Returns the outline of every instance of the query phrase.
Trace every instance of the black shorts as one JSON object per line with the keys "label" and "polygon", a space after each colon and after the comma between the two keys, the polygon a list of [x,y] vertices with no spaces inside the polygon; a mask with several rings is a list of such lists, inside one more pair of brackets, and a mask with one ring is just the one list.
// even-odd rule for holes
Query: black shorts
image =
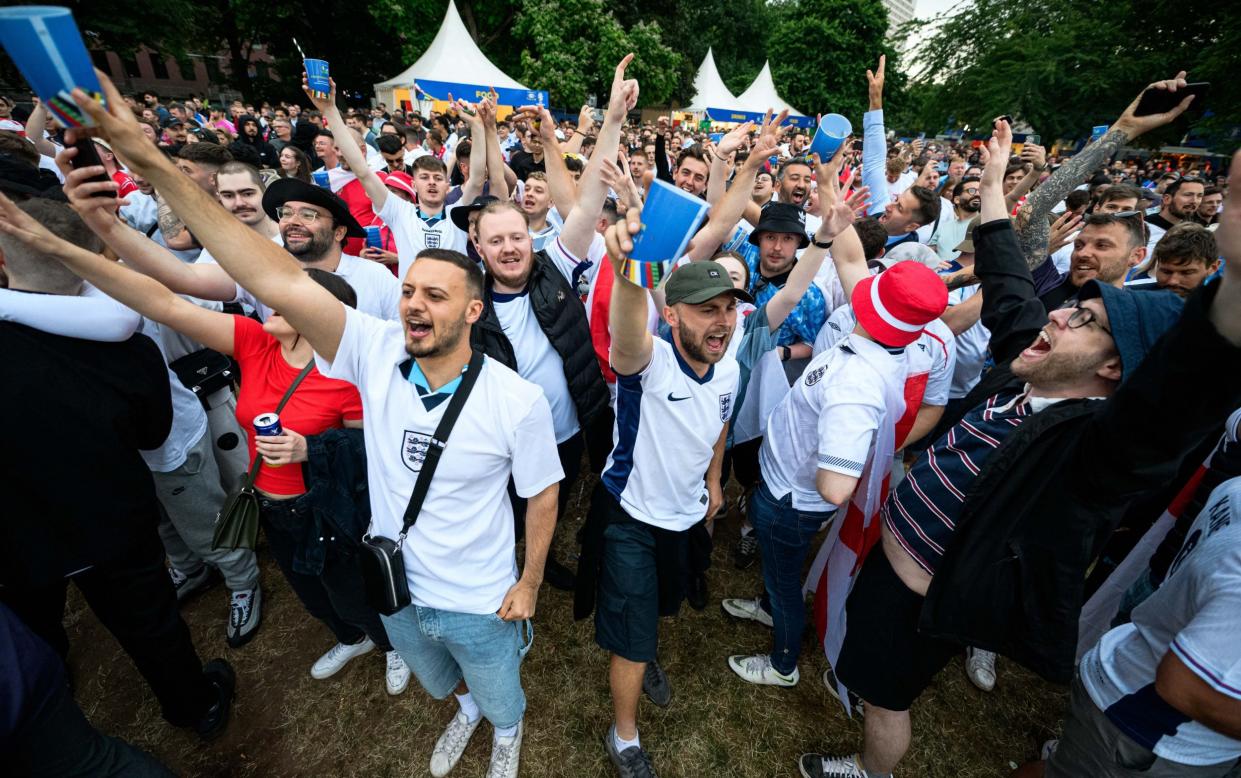
{"label": "black shorts", "polygon": [[937,674],[962,649],[958,645],[926,636],[916,630],[924,598],[908,588],[893,571],[881,545],[876,545],[866,559],[846,603],[847,630],[835,670],[838,679],[865,702],[893,711],[908,710]]}

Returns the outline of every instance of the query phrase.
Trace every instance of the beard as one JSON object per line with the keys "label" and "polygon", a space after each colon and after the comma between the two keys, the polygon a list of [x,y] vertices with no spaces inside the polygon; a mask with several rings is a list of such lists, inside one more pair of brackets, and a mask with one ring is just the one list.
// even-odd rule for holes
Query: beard
{"label": "beard", "polygon": [[463,336],[466,324],[464,316],[460,318],[446,323],[445,322],[441,330],[435,332],[434,337],[428,342],[411,343],[407,339],[406,350],[409,355],[415,358],[422,358],[433,357],[450,352],[457,348]]}
{"label": "beard", "polygon": [[960,205],[962,211],[969,213],[975,213],[979,211],[981,207],[981,203],[980,198],[969,198],[971,199],[961,200]]}
{"label": "beard", "polygon": [[285,242],[286,250],[296,258],[302,261],[309,262],[316,261],[325,255],[330,249],[334,242],[331,227],[327,230],[302,227],[309,233],[310,237],[306,243],[295,249],[289,246],[287,232],[282,230],[282,238]]}
{"label": "beard", "polygon": [[1019,356],[1011,364],[1012,373],[1032,386],[1041,389],[1054,389],[1077,383],[1091,376],[1110,356],[1058,353],[1050,352],[1045,358],[1033,363],[1025,363]]}
{"label": "beard", "polygon": [[[720,361],[727,353],[727,346],[732,334],[731,330],[722,333],[709,331],[701,334],[695,333],[683,320],[678,323],[678,331],[681,348],[690,359],[707,364],[713,364]],[[718,354],[711,354],[704,345],[708,335],[723,336],[723,347]]]}

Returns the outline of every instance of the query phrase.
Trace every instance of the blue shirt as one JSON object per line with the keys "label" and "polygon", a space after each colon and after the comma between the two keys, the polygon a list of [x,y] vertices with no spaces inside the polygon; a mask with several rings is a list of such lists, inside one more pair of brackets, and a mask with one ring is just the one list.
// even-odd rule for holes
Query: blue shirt
{"label": "blue shirt", "polygon": [[[433,392],[429,386],[429,382],[415,358],[409,370],[408,379],[409,383],[414,386],[426,409],[430,410],[451,397],[463,380],[459,376]],[[468,364],[462,367],[463,374],[468,368]]]}
{"label": "blue shirt", "polygon": [[[821,288],[812,283],[776,333],[776,346],[786,346],[799,342],[813,344],[818,333],[827,320],[826,304]],[[756,246],[747,242],[738,246],[737,250],[745,260],[749,269],[750,291],[754,298],[754,305],[761,308],[784,286],[784,281],[775,284],[760,276],[760,252]]]}

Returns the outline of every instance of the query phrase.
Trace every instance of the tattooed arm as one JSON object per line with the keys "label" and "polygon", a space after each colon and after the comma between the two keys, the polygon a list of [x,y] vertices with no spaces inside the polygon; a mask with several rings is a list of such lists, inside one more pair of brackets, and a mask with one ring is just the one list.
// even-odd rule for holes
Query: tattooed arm
{"label": "tattooed arm", "polygon": [[[1066,162],[1045,182],[1034,191],[1018,214],[1018,238],[1028,266],[1033,269],[1046,260],[1048,240],[1051,228],[1048,216],[1055,205],[1062,200],[1092,172],[1100,167],[1128,142],[1144,133],[1170,123],[1187,109],[1193,97],[1188,97],[1171,111],[1138,117],[1133,114],[1141,97],[1140,93],[1103,137],[1092,143]],[[1186,74],[1183,70],[1175,78],[1153,83],[1146,88],[1174,91],[1186,85]]]}
{"label": "tattooed arm", "polygon": [[157,212],[157,224],[167,248],[176,251],[190,250],[198,247],[198,243],[182,221],[165,201],[157,196],[158,207]]}

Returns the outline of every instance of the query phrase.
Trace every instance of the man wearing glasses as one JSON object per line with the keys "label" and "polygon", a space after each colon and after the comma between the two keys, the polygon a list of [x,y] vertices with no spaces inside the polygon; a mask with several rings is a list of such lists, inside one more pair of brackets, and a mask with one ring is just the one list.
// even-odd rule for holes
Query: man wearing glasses
{"label": "man wearing glasses", "polygon": [[934,248],[941,261],[950,262],[960,253],[957,248],[965,238],[970,223],[977,218],[981,205],[979,177],[964,177],[951,190],[953,207],[951,211],[942,208],[939,220],[929,243]]}
{"label": "man wearing glasses", "polygon": [[[974,232],[976,271],[983,288],[982,320],[992,332],[990,346],[996,365],[963,401],[965,411],[947,415],[933,435],[934,443],[889,495],[880,512],[881,538],[865,561],[846,600],[847,629],[834,671],[841,685],[865,702],[865,738],[861,753],[838,758],[806,753],[799,766],[806,778],[876,778],[892,774],[912,739],[909,709],[938,672],[967,644],[1009,656],[1052,681],[1072,680],[1083,584],[1089,566],[1131,503],[1174,478],[1182,458],[1208,437],[1241,401],[1241,275],[1208,286],[1184,303],[1170,292],[1130,292],[1108,282],[1113,266],[1144,250],[1139,219],[1115,214],[1086,225],[1074,264],[1092,262],[1071,305],[1047,312],[1036,291],[1002,194],[1004,169],[1011,150],[1011,128],[999,119],[982,179],[981,222]],[[1180,78],[1151,86],[1164,89],[1185,85]],[[1238,243],[1230,231],[1220,248]],[[1195,402],[1179,402],[1188,390]]]}

